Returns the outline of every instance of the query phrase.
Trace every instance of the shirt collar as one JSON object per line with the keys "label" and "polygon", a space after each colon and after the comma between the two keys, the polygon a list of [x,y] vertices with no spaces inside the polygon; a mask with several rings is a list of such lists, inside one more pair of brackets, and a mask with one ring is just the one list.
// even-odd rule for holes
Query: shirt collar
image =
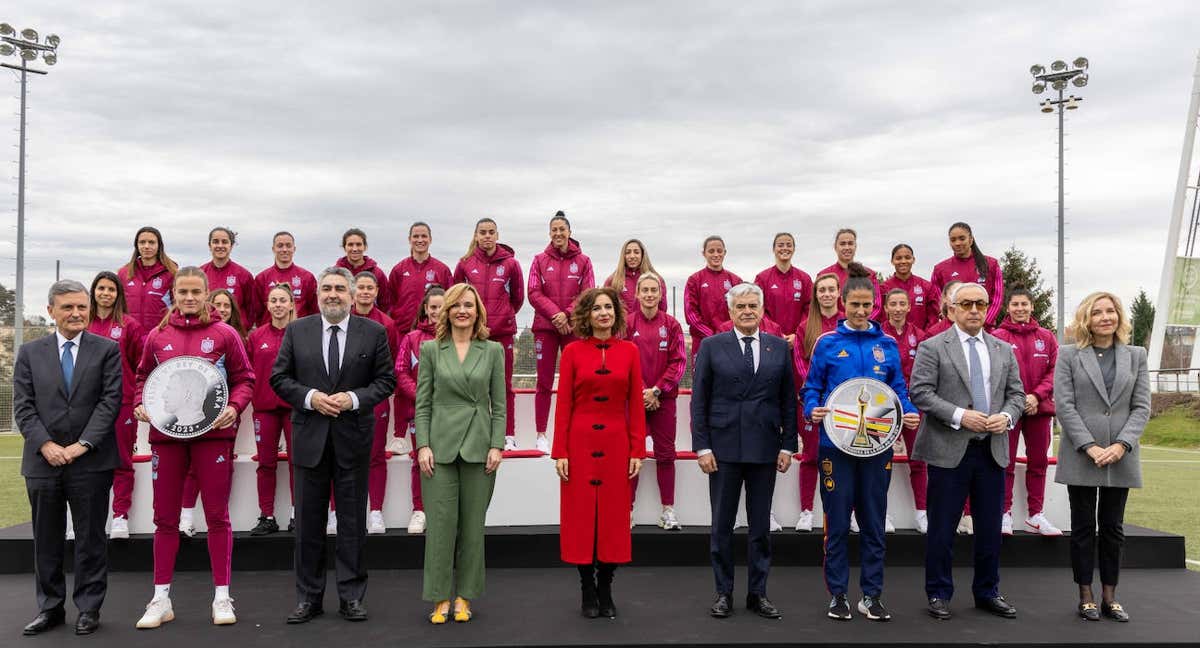
{"label": "shirt collar", "polygon": [[982,334],[983,332],[982,328],[980,332],[973,336],[969,335],[959,327],[957,323],[953,325],[956,332],[957,332],[960,344],[966,344],[968,339],[974,338],[980,342],[984,342]]}
{"label": "shirt collar", "polygon": [[82,331],[73,338],[67,339],[60,331],[56,331],[58,349],[61,351],[68,340],[73,342],[77,349],[82,337]]}
{"label": "shirt collar", "polygon": [[[731,330],[734,335],[736,340],[740,343],[742,343],[742,338],[746,336],[735,328]],[[760,337],[761,329],[757,328],[749,337],[753,338],[754,342],[757,343],[760,341]]]}
{"label": "shirt collar", "polygon": [[336,324],[330,321],[323,315],[321,316],[322,322],[322,330],[327,332],[330,326],[337,326],[344,334],[348,332],[348,324],[352,315],[347,315],[342,321]]}

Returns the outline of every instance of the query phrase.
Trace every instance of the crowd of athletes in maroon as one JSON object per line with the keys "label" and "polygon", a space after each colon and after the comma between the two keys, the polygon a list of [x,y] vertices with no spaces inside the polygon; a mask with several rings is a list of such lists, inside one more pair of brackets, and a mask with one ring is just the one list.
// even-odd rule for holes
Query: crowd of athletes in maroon
{"label": "crowd of athletes in maroon", "polygon": [[[396,398],[379,406],[369,485],[369,532],[384,533],[382,506],[386,488],[387,426],[392,414],[396,437],[410,434],[419,345],[434,336],[431,321],[441,307],[441,289],[462,281],[476,287],[486,308],[490,337],[504,347],[509,386],[506,449],[515,449],[511,380],[516,317],[527,299],[532,307],[537,365],[535,420],[537,450],[550,452],[547,430],[557,362],[563,348],[575,340],[568,318],[577,296],[596,285],[596,268],[572,235],[570,220],[560,211],[549,221],[549,242],[524,271],[512,248],[500,242],[497,222],[486,218],[477,222],[466,253],[452,268],[429,254],[433,231],[425,222],[409,227],[410,254],[387,271],[368,255],[367,233],[352,227],[341,238],[344,255],[332,263],[354,274],[358,293],[353,313],[382,323],[388,330],[398,377]],[[912,274],[915,255],[910,245],[897,244],[891,252],[892,276],[874,283],[877,295],[874,318],[898,343],[907,379],[919,342],[951,326],[943,296],[956,282],[976,282],[987,287],[992,301],[987,315],[995,334],[1013,345],[1033,406],[1010,441],[1014,457],[1021,435],[1026,443],[1029,528],[1044,533],[1058,533],[1041,514],[1053,402],[1051,391],[1056,346],[1051,335],[1029,318],[1029,307],[1010,308],[1007,319],[995,322],[1006,290],[998,262],[981,252],[968,225],[958,222],[949,229],[950,256],[936,265],[929,279]],[[622,244],[615,269],[601,283],[615,289],[629,318],[625,337],[639,346],[647,425],[663,511],[658,523],[666,529],[680,528],[674,512],[676,400],[688,361],[682,323],[666,311],[666,287],[641,240],[631,239]],[[145,226],[135,236],[133,256],[115,273],[102,273],[93,284],[94,311],[90,331],[119,340],[126,363],[127,399],[116,427],[123,460],[114,480],[113,537],[126,537],[133,478],[135,375],[148,335],[164,323],[178,266],[167,254],[160,231]],[[215,318],[230,324],[241,337],[249,366],[259,375],[268,375],[287,322],[317,312],[315,274],[295,263],[296,239],[284,231],[272,237],[273,264],[255,275],[231,259],[237,234],[220,226],[209,233],[210,260],[202,266]],[[753,277],[764,294],[763,331],[785,337],[792,347],[797,383],[802,385],[815,338],[835,328],[843,314],[839,294],[847,269],[857,256],[857,233],[843,228],[833,236],[834,263],[812,275],[792,264],[797,240],[784,232],[772,240],[774,263]],[[731,329],[724,293],[743,279],[725,267],[726,243],[717,235],[702,241],[704,266],[685,280],[682,311],[693,355],[705,337]],[[289,410],[263,380],[253,390],[260,520],[253,533],[266,534],[279,530],[275,507],[277,465],[290,438]],[[817,474],[817,432],[810,422],[800,422],[800,515],[796,530],[811,531]],[[193,467],[181,483],[180,532],[194,534],[193,508],[200,488]],[[918,529],[924,531],[925,470],[919,462],[909,462]],[[408,530],[417,534],[425,528],[419,477],[414,465],[412,480],[413,516]],[[336,530],[336,505],[331,501],[329,532]],[[915,431],[905,431],[903,449],[912,448]],[[1010,462],[1006,508],[1010,508],[1013,476]],[[1005,517],[1005,532],[1011,532],[1011,517]],[[969,514],[961,530],[970,531]],[[1017,290],[1012,298],[1029,300]]]}

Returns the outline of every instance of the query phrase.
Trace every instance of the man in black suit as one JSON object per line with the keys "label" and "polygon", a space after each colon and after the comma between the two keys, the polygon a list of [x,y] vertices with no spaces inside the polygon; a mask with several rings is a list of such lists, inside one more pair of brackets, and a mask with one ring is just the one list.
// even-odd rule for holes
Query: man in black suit
{"label": "man in black suit", "polygon": [[712,524],[710,547],[717,594],[709,614],[720,619],[730,615],[734,576],[732,533],[740,496],[744,483],[749,527],[748,550],[749,583],[746,607],[765,618],[778,618],[782,615],[766,596],[766,583],[770,565],[770,511],[777,472],[786,473],[798,448],[796,421],[797,408],[791,355],[786,340],[759,331],[763,310],[762,288],[745,282],[731,288],[726,297],[735,329],[704,339],[697,354],[691,410],[692,439],[700,467],[709,477]]}
{"label": "man in black suit", "polygon": [[350,306],[355,290],[352,275],[343,268],[332,267],[320,273],[318,291],[320,313],[296,320],[287,327],[271,376],[272,389],[292,406],[293,442],[289,451],[295,479],[296,540],[294,557],[298,603],[286,622],[304,623],[322,613],[326,576],[325,525],[331,480],[339,514],[335,558],[340,615],[351,621],[367,620],[363,599],[366,588],[365,550],[369,456],[373,441],[374,407],[392,394],[396,383],[385,327],[365,317],[350,317]]}
{"label": "man in black suit", "polygon": [[64,623],[66,586],[63,570],[67,505],[71,508],[75,533],[73,601],[79,611],[75,634],[90,634],[99,627],[99,611],[105,597],[107,585],[107,540],[104,530],[114,469],[119,465],[114,427],[122,396],[120,351],[116,342],[87,332],[90,299],[86,288],[78,281],[62,280],[50,287],[48,311],[58,331],[20,347],[13,377],[15,420],[24,439],[22,466],[31,507],[34,536],[36,592],[40,612],[24,629],[24,635],[35,635]]}

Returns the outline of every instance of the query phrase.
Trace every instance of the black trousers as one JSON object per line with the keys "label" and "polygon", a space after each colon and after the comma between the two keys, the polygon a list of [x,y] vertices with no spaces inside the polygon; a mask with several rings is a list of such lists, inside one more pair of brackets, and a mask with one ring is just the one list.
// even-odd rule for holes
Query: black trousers
{"label": "black trousers", "polygon": [[367,580],[365,556],[368,495],[369,452],[362,452],[361,461],[355,461],[352,468],[341,467],[336,457],[331,431],[319,463],[311,468],[293,465],[296,514],[296,535],[294,562],[298,602],[308,601],[320,606],[324,597],[327,559],[325,530],[331,487],[337,504],[337,533],[335,543],[335,569],[339,598],[345,601],[362,599],[365,595]]}
{"label": "black trousers", "polygon": [[732,595],[734,588],[734,564],[733,531],[739,501],[744,485],[749,532],[747,540],[748,568],[748,594],[765,595],[771,560],[770,512],[777,472],[775,463],[735,463],[718,461],[718,470],[708,475],[712,521],[710,540],[710,558],[714,572],[716,592]]}
{"label": "black trousers", "polygon": [[105,530],[113,470],[90,472],[75,470],[69,464],[55,477],[26,477],[26,484],[31,508],[34,537],[34,562],[37,602],[40,611],[63,610],[66,594],[64,570],[66,516],[69,503],[75,534],[73,602],[79,611],[98,611],[104,600],[107,587],[107,539]]}
{"label": "black trousers", "polygon": [[1097,565],[1097,552],[1101,584],[1115,587],[1118,583],[1121,557],[1124,543],[1123,518],[1129,488],[1079,486],[1067,485],[1071,515],[1071,528],[1070,539],[1071,559],[1075,582],[1080,585],[1092,585],[1093,573]]}

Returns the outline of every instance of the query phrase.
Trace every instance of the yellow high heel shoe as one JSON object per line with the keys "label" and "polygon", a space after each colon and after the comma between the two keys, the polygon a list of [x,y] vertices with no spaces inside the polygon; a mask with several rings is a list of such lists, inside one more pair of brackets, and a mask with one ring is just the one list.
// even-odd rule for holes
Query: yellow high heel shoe
{"label": "yellow high heel shoe", "polygon": [[455,601],[454,620],[457,622],[467,622],[471,619],[472,614],[469,601],[461,597],[456,597]]}
{"label": "yellow high heel shoe", "polygon": [[432,625],[445,624],[450,610],[450,602],[447,600],[437,602],[433,611],[429,616],[429,620]]}

